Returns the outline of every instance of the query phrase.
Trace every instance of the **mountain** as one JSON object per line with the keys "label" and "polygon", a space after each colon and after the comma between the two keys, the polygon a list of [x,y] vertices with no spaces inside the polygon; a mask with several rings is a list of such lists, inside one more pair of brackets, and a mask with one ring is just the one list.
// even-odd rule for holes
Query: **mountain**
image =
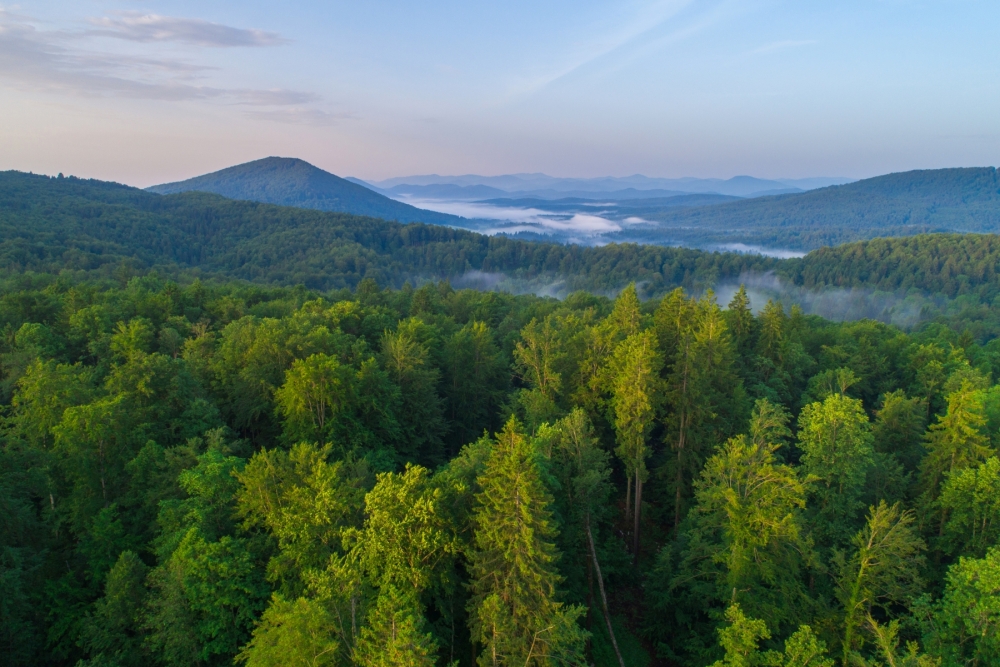
{"label": "mountain", "polygon": [[756,196],[760,193],[778,191],[805,190],[850,182],[851,179],[839,178],[779,179],[775,180],[761,179],[749,176],[737,176],[728,180],[720,179],[680,178],[676,179],[646,177],[640,174],[624,177],[576,178],[558,178],[539,173],[493,176],[465,175],[458,176],[423,175],[391,178],[374,184],[379,189],[391,189],[402,185],[411,186],[454,185],[466,187],[481,185],[500,189],[519,197],[534,196],[545,198],[558,198],[539,194],[544,191],[570,193],[561,196],[588,196],[584,193],[598,194],[628,189],[643,190],[665,190],[677,193],[712,193],[743,197]]}
{"label": "mountain", "polygon": [[424,210],[394,200],[369,188],[322,170],[302,160],[291,158],[268,157],[183,181],[153,186],[146,190],[159,194],[172,194],[192,191],[207,192],[221,195],[227,198],[370,216],[403,222],[419,222],[448,225],[460,224],[462,220],[456,216]]}
{"label": "mountain", "polygon": [[[723,302],[728,301],[727,291],[743,282],[763,292],[756,301],[828,294],[827,303],[864,302],[851,312],[889,319],[900,302],[916,315],[953,304],[966,316],[975,307],[985,321],[993,317],[987,312],[1000,293],[1000,236],[939,234],[873,240],[817,250],[800,259],[779,260],[758,255],[699,251],[687,248],[611,244],[599,247],[582,247],[485,236],[458,229],[420,224],[403,224],[367,217],[233,200],[209,193],[189,192],[162,196],[119,184],[72,178],[52,178],[15,172],[0,172],[0,277],[7,286],[30,284],[37,273],[62,274],[68,278],[122,279],[153,268],[165,276],[245,280],[265,284],[298,285],[322,290],[356,286],[363,278],[372,278],[385,287],[445,278],[459,285],[501,286],[506,289],[564,295],[578,289],[614,292],[633,280],[651,297],[680,285],[696,293],[715,285]],[[885,180],[879,192],[912,190],[914,177]],[[0,308],[46,309],[46,303],[6,302]],[[889,303],[867,299],[872,290],[895,295]],[[991,170],[967,170],[978,173],[987,187]],[[982,192],[971,186],[963,189],[967,197]],[[962,172],[958,182],[970,184],[969,174]],[[788,293],[784,286],[804,291]]]}
{"label": "mountain", "polygon": [[509,288],[563,293],[577,289],[614,291],[633,280],[643,281],[650,294],[680,285],[696,289],[724,276],[734,279],[746,271],[771,271],[775,261],[755,255],[722,254],[656,246],[613,246],[598,248],[521,241],[501,236],[487,236],[443,226],[399,223],[368,217],[228,199],[215,194],[194,191],[162,195],[114,183],[73,178],[53,178],[16,172],[0,172],[0,276],[7,277],[27,271],[105,277],[153,268],[167,275],[189,275],[326,289],[352,287],[369,277],[385,286],[439,279],[466,281],[505,279]]}
{"label": "mountain", "polygon": [[668,196],[639,199],[623,198],[617,199],[609,197],[602,201],[576,197],[570,197],[550,200],[537,198],[502,198],[487,200],[478,203],[503,208],[528,208],[543,211],[559,213],[579,213],[589,215],[597,214],[613,220],[623,219],[634,214],[634,209],[681,207],[699,207],[740,200],[742,198],[713,194],[683,194]]}
{"label": "mountain", "polygon": [[636,210],[633,214],[656,224],[608,235],[603,240],[692,245],[709,248],[734,243],[752,244],[804,251],[875,237],[904,236],[930,232],[1000,232],[1000,181],[995,167],[911,171],[872,178],[844,185],[827,187],[803,193],[769,196],[695,208],[657,207]]}
{"label": "mountain", "polygon": [[507,195],[506,191],[484,185],[471,185],[467,186],[450,184],[420,185],[400,184],[385,191],[390,194],[396,196],[407,196],[416,198],[466,200],[478,200]]}
{"label": "mountain", "polygon": [[[693,194],[685,191],[656,189],[642,190],[634,188],[599,192],[584,190],[559,190],[549,189],[526,191],[517,191],[504,193],[503,198],[551,200],[558,200],[568,198],[572,198],[594,202],[621,202],[627,200],[689,196]],[[716,196],[729,197],[710,193],[705,196]]]}

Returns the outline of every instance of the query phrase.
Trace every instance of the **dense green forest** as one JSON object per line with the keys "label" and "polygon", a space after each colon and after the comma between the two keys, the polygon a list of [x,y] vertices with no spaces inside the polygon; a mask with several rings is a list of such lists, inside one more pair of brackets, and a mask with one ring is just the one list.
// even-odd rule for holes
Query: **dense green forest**
{"label": "dense green forest", "polygon": [[920,666],[994,665],[1000,661],[1000,389],[1000,346],[934,323],[909,334],[875,321],[833,323],[775,303],[751,304],[743,290],[721,308],[710,293],[695,299],[679,289],[643,302],[631,286],[613,300],[578,292],[563,300],[453,289],[445,282],[383,290],[371,279],[337,290],[167,280],[154,274],[83,280],[24,274],[0,291],[2,439],[0,455],[0,659],[4,665],[439,665]]}

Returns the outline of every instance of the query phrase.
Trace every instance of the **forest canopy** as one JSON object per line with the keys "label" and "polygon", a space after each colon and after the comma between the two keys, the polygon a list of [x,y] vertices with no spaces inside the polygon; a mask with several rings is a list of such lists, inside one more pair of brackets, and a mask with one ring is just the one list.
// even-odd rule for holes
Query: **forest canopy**
{"label": "forest canopy", "polygon": [[742,289],[726,304],[678,289],[644,302],[630,285],[614,299],[578,292],[563,300],[454,289],[446,282],[384,290],[371,280],[333,291],[227,283],[179,283],[154,275],[93,282],[63,276],[9,287],[0,298],[3,425],[0,474],[0,654],[8,665],[651,665],[920,665],[990,665],[1000,660],[1000,504],[1000,386],[1000,347],[937,325],[910,334],[875,321],[833,323],[772,302],[754,305]]}

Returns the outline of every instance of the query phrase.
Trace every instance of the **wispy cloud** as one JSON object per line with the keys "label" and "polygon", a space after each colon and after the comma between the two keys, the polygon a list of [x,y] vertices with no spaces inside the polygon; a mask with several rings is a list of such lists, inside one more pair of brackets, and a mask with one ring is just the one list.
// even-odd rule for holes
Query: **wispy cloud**
{"label": "wispy cloud", "polygon": [[591,63],[619,50],[661,26],[695,2],[695,0],[655,0],[641,5],[630,20],[613,29],[601,32],[593,38],[584,41],[557,67],[522,78],[515,87],[517,93],[534,92],[570,75]]}
{"label": "wispy cloud", "polygon": [[773,42],[751,50],[748,54],[761,54],[812,45],[818,43],[817,40],[786,40]]}
{"label": "wispy cloud", "polygon": [[628,63],[646,57],[670,44],[686,39],[712,26],[752,10],[741,0],[653,0],[642,4],[631,19],[619,28],[608,31],[589,41],[561,66],[532,77],[525,77],[516,88],[515,94],[533,93],[565,79],[586,68],[602,63],[605,72],[618,69]]}
{"label": "wispy cloud", "polygon": [[178,42],[207,47],[264,47],[286,44],[290,41],[273,32],[251,29],[238,28],[197,19],[165,16],[154,14],[142,14],[138,12],[121,12],[115,15],[88,19],[95,28],[83,33],[90,36],[101,36],[137,42]]}
{"label": "wispy cloud", "polygon": [[232,88],[205,83],[205,76],[216,68],[176,59],[95,51],[84,48],[80,39],[83,34],[51,30],[39,30],[30,18],[0,8],[0,82],[22,89],[91,97],[116,97],[170,101],[208,100],[260,108],[263,117],[291,123],[290,118],[308,118],[316,125],[329,113],[320,110],[303,108],[302,105],[320,102],[321,98],[314,93],[283,89]]}

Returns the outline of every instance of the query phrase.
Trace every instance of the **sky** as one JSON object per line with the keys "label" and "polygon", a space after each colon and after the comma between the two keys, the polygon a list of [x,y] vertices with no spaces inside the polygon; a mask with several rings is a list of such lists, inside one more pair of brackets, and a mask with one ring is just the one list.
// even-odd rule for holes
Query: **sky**
{"label": "sky", "polygon": [[63,1],[4,3],[0,0],[0,168],[101,178],[141,186],[182,179],[273,154],[301,158],[339,175],[375,180],[410,174],[543,172],[556,176],[730,177],[747,173],[761,178],[864,177],[908,169],[996,165],[1000,154],[1000,3],[995,0],[529,0],[315,1]]}

